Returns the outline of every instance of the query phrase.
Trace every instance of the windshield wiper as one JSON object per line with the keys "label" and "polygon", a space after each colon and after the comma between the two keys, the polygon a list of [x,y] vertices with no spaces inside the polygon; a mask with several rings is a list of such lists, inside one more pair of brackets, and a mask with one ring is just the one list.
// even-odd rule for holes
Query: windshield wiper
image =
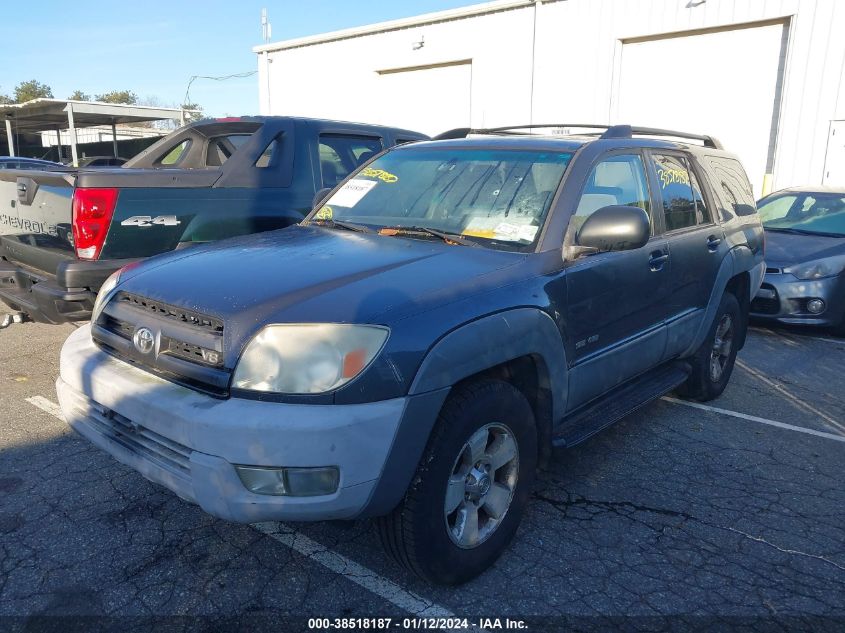
{"label": "windshield wiper", "polygon": [[802,235],[820,236],[829,237],[845,237],[845,234],[834,233],[830,232],[814,231],[796,228],[776,227],[768,227],[764,225],[764,229],[771,231]]}
{"label": "windshield wiper", "polygon": [[331,219],[326,219],[322,218],[318,219],[310,220],[309,223],[314,223],[320,226],[325,226],[329,228],[338,228],[363,233],[376,233],[373,229],[363,225],[342,221]]}
{"label": "windshield wiper", "polygon": [[383,227],[382,230],[395,231],[395,234],[404,233],[425,233],[441,239],[445,242],[457,244],[464,246],[476,247],[480,247],[481,245],[471,240],[468,240],[459,235],[445,232],[422,226],[395,226],[393,227]]}

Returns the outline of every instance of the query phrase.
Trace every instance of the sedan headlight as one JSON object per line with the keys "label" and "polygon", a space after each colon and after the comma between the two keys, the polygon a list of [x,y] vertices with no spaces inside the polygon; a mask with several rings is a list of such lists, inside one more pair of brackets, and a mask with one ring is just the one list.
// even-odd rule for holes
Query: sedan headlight
{"label": "sedan headlight", "polygon": [[108,301],[114,293],[116,287],[120,280],[121,273],[123,269],[119,269],[110,275],[102,285],[96,298],[92,312],[91,322],[95,324],[99,316]]}
{"label": "sedan headlight", "polygon": [[379,326],[343,324],[286,324],[266,326],[249,342],[236,367],[233,379],[233,388],[257,391],[290,394],[309,394],[324,393],[338,388],[355,378],[369,365],[381,350],[389,334],[389,329]]}
{"label": "sedan headlight", "polygon": [[845,269],[845,256],[838,256],[814,261],[796,265],[784,270],[802,280],[814,280],[837,275]]}

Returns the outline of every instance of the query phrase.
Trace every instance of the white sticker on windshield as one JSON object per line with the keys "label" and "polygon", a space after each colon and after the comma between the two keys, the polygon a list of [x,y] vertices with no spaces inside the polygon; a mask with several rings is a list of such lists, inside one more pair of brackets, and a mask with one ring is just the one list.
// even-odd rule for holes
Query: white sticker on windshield
{"label": "white sticker on windshield", "polygon": [[352,179],[342,186],[331,198],[328,202],[331,206],[337,206],[350,208],[355,206],[370,190],[378,184],[378,181],[372,181],[360,179]]}
{"label": "white sticker on windshield", "polygon": [[474,217],[463,231],[462,235],[505,241],[520,242],[518,241],[533,242],[540,227],[528,224],[520,224],[512,222],[505,222],[496,218]]}
{"label": "white sticker on windshield", "polygon": [[520,239],[518,236],[520,229],[518,225],[505,222],[501,222],[495,226],[494,233],[497,239],[515,241]]}
{"label": "white sticker on windshield", "polygon": [[518,236],[519,239],[524,241],[533,242],[535,238],[539,228],[538,226],[530,225],[521,225],[519,229]]}

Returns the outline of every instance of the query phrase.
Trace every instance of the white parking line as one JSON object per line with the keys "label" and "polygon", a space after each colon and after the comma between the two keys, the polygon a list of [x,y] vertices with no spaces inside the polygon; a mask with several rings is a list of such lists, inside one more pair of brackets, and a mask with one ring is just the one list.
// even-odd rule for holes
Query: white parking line
{"label": "white parking line", "polygon": [[392,581],[355,562],[340,554],[329,549],[283,523],[265,522],[252,525],[258,530],[303,555],[366,589],[407,612],[424,617],[456,617],[449,610],[418,595],[404,589]]}
{"label": "white parking line", "polygon": [[845,426],[834,418],[798,397],[793,394],[787,389],[781,385],[745,363],[737,359],[735,364],[752,376],[770,387],[792,402],[795,406],[819,417],[835,429],[845,433]]}
{"label": "white parking line", "polygon": [[838,435],[798,426],[788,424],[751,415],[741,413],[704,404],[677,399],[665,395],[662,400],[671,403],[738,418],[784,429],[816,436],[841,442],[845,442],[845,436]]}
{"label": "white parking line", "polygon": [[[414,593],[407,591],[397,584],[362,565],[322,545],[283,523],[273,522],[264,522],[251,525],[257,530],[313,561],[353,582],[410,614],[423,617],[456,617],[451,611]],[[59,419],[64,420],[60,406],[41,395],[25,399],[32,405]]]}
{"label": "white parking line", "polygon": [[782,332],[756,326],[749,326],[748,330],[764,334],[788,339],[793,341],[808,340],[837,344],[845,347],[845,339],[837,339],[800,334],[789,332]]}
{"label": "white parking line", "polygon": [[64,420],[62,412],[59,405],[42,396],[38,395],[26,399],[26,401],[36,407],[61,420]]}

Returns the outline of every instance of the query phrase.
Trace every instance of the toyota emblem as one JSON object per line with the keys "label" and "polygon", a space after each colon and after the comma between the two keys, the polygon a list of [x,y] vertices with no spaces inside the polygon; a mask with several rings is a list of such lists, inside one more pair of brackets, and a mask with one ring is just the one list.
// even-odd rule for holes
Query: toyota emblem
{"label": "toyota emblem", "polygon": [[133,338],[133,344],[138,351],[144,354],[150,353],[153,349],[155,341],[153,332],[150,329],[143,327],[135,331]]}

